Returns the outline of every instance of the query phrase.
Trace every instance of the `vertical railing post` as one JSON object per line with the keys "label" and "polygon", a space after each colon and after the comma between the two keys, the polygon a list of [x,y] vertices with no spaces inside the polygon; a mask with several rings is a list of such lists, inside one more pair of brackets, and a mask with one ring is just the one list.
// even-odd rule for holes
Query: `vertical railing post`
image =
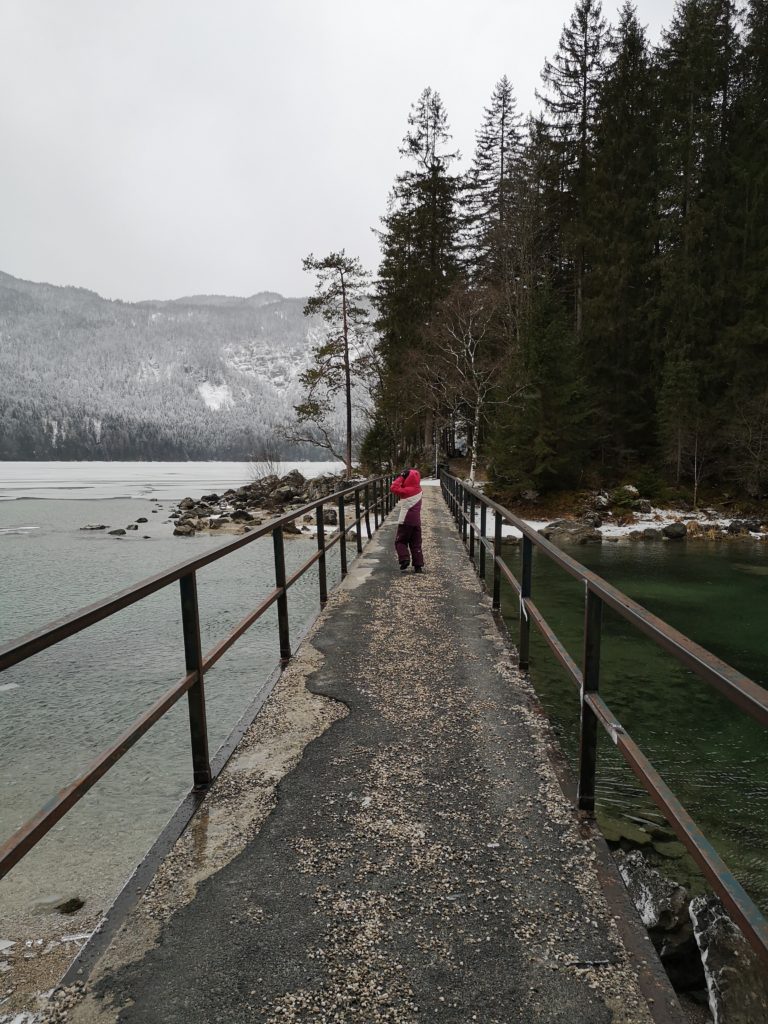
{"label": "vertical railing post", "polygon": [[468,519],[469,495],[467,490],[462,486],[463,497],[462,504],[462,536],[465,546],[467,545],[468,535]]}
{"label": "vertical railing post", "polygon": [[355,514],[356,528],[356,545],[358,554],[362,553],[363,548],[362,539],[361,509],[360,500],[360,490],[356,489],[354,493]]}
{"label": "vertical railing post", "polygon": [[521,589],[520,602],[519,643],[518,647],[519,655],[519,667],[526,670],[529,665],[530,622],[525,600],[531,596],[533,546],[531,540],[523,534],[522,543]]}
{"label": "vertical railing post", "polygon": [[327,588],[327,571],[325,549],[323,507],[322,503],[316,508],[317,544],[318,549],[321,553],[318,559],[318,569],[320,600],[321,606],[325,605],[328,599]]}
{"label": "vertical railing post", "polygon": [[597,717],[586,701],[587,694],[599,692],[599,676],[602,616],[603,601],[590,590],[587,584],[585,607],[581,705],[578,799],[578,808],[593,813],[595,804],[595,794],[597,743]]}
{"label": "vertical railing post", "polygon": [[372,534],[370,520],[370,491],[369,484],[366,483],[364,491],[365,515],[365,522],[367,537],[370,541]]}
{"label": "vertical railing post", "polygon": [[468,527],[469,533],[469,557],[472,562],[474,562],[475,552],[475,516],[476,500],[474,494],[470,494],[469,523]]}
{"label": "vertical railing post", "polygon": [[484,501],[481,502],[480,517],[480,536],[479,563],[478,572],[481,580],[485,583],[486,565],[486,549],[485,544],[486,540],[487,512],[487,508]]}
{"label": "vertical railing post", "polygon": [[275,577],[276,587],[282,591],[277,600],[280,658],[284,665],[291,657],[287,594],[285,586],[286,581],[283,530],[280,525],[272,530],[273,537],[275,568]]}
{"label": "vertical railing post", "polygon": [[372,484],[373,488],[373,501],[374,523],[374,531],[378,530],[379,525],[378,514],[378,489],[377,482],[375,479]]}
{"label": "vertical railing post", "polygon": [[194,789],[199,790],[207,788],[212,780],[209,756],[203,670],[203,659],[201,643],[198,599],[195,573],[191,572],[179,579],[180,586],[182,621],[186,670],[196,674],[196,679],[188,691],[188,703],[193,769]]}
{"label": "vertical railing post", "polygon": [[338,514],[338,527],[340,536],[339,540],[340,554],[341,576],[342,580],[347,574],[347,541],[344,496],[340,495],[337,502]]}
{"label": "vertical railing post", "polygon": [[499,562],[501,557],[502,537],[502,518],[498,512],[494,512],[494,546],[493,591],[492,606],[494,610],[500,610],[501,582],[501,572]]}

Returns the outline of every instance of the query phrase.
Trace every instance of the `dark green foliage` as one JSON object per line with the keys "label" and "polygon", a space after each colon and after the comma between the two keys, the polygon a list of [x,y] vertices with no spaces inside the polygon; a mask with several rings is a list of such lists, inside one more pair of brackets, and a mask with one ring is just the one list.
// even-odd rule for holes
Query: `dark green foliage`
{"label": "dark green foliage", "polygon": [[[452,155],[434,166],[442,204],[423,201],[425,160],[415,178],[399,177],[385,224],[380,302],[381,352],[396,384],[378,410],[397,447],[419,448],[419,430],[435,425],[443,451],[472,446],[471,401],[429,403],[446,386],[439,355],[451,349],[448,294],[464,294],[463,306],[471,310],[489,288],[494,296],[495,314],[476,351],[487,364],[499,359],[498,385],[486,401],[480,441],[496,483],[516,490],[616,484],[636,480],[649,494],[687,493],[696,503],[701,488],[727,487],[754,497],[768,496],[768,4],[752,0],[737,11],[734,0],[678,0],[658,48],[651,50],[634,5],[624,1],[614,28],[607,28],[599,0],[577,0],[554,57],[543,68],[542,110],[521,129],[508,79],[499,80],[477,135],[476,155],[459,194],[445,170]],[[441,273],[424,255],[436,237],[448,241]],[[425,210],[439,211],[442,237]]]}
{"label": "dark green foliage", "polygon": [[589,178],[585,234],[586,265],[583,337],[586,369],[596,417],[593,423],[593,449],[601,464],[614,466],[619,470],[649,456],[655,445],[655,392],[653,384],[656,321],[654,306],[657,289],[655,258],[658,229],[656,185],[658,180],[656,76],[646,39],[632,6],[627,2],[620,13],[620,22],[610,42],[611,60],[600,84],[595,120],[592,166]]}
{"label": "dark green foliage", "polygon": [[418,448],[427,404],[412,374],[413,365],[424,351],[426,331],[440,302],[448,292],[458,273],[456,197],[460,180],[449,172],[457,154],[447,149],[450,136],[446,113],[439,94],[427,87],[412,108],[408,121],[409,128],[400,151],[409,162],[408,168],[396,179],[380,234],[382,257],[374,299],[378,316],[376,325],[381,335],[383,377],[380,403],[390,421],[399,420],[398,436],[406,448]]}
{"label": "dark green foliage", "polygon": [[508,403],[499,409],[491,436],[490,457],[493,479],[499,485],[517,494],[530,487],[537,490],[577,486],[582,480],[585,467],[588,409],[578,350],[571,320],[560,299],[551,288],[545,287],[538,290],[525,331],[525,348],[521,362],[511,371],[512,383],[522,390]]}
{"label": "dark green foliage", "polygon": [[474,160],[465,184],[463,200],[463,217],[465,236],[465,258],[474,279],[495,284],[513,275],[515,263],[513,224],[515,208],[519,201],[519,179],[523,137],[520,116],[517,112],[515,98],[509,81],[505,75],[496,85],[482,125],[478,132]]}

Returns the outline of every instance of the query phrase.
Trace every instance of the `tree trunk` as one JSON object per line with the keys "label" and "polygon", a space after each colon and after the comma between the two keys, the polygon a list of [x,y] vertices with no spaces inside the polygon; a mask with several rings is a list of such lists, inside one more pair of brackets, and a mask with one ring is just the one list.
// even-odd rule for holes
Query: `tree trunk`
{"label": "tree trunk", "polygon": [[344,357],[345,385],[346,411],[346,439],[345,456],[346,474],[348,480],[352,477],[352,410],[351,387],[351,373],[349,351],[347,305],[346,287],[343,272],[341,277],[343,325]]}
{"label": "tree trunk", "polygon": [[471,450],[471,458],[469,478],[470,485],[474,485],[477,466],[477,459],[479,446],[481,403],[478,398],[475,409],[472,435]]}
{"label": "tree trunk", "polygon": [[424,447],[425,451],[429,451],[433,443],[434,421],[434,415],[432,411],[427,411],[425,420],[424,433]]}

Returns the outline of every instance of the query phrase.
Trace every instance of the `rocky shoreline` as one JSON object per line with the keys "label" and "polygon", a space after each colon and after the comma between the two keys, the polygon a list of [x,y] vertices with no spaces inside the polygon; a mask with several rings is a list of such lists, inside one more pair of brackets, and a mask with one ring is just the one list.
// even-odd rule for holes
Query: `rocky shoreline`
{"label": "rocky shoreline", "polygon": [[[695,510],[690,507],[664,508],[654,506],[650,499],[641,497],[640,491],[634,485],[626,485],[611,491],[594,492],[585,498],[583,508],[574,514],[550,520],[533,518],[537,496],[530,491],[524,506],[511,510],[535,527],[543,536],[560,546],[626,542],[664,542],[685,540],[706,541],[768,541],[768,513],[741,518],[725,517],[713,509]],[[512,527],[506,527],[503,535],[519,539],[520,533]]]}
{"label": "rocky shoreline", "polygon": [[[330,495],[351,483],[344,473],[324,475],[307,480],[297,469],[281,477],[273,474],[265,475],[244,486],[229,489],[220,494],[214,492],[203,495],[198,499],[186,497],[181,500],[168,517],[174,524],[174,536],[190,537],[202,532],[220,531],[238,534],[246,533],[270,520],[299,509],[308,503]],[[301,524],[294,522],[284,525],[283,532],[288,535],[312,535],[316,528],[316,514],[307,514]],[[323,523],[332,529],[338,526],[338,513],[335,507],[329,506],[323,509]]]}
{"label": "rocky shoreline", "polygon": [[761,963],[729,916],[720,899],[707,891],[695,894],[657,869],[643,851],[617,848],[613,851],[621,876],[661,961],[676,991],[702,1006],[707,1005],[714,1024],[756,1024],[760,1021],[768,1021],[768,979]]}

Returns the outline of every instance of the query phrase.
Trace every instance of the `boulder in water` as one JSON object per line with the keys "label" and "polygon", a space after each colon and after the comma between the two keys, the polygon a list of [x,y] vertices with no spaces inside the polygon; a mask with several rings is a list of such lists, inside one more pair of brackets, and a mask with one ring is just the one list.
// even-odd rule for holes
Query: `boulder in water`
{"label": "boulder in water", "polygon": [[709,997],[710,1008],[715,1024],[754,1024],[768,1019],[768,975],[742,934],[729,917],[717,896],[699,896],[691,900],[689,911],[695,938],[701,954]]}

